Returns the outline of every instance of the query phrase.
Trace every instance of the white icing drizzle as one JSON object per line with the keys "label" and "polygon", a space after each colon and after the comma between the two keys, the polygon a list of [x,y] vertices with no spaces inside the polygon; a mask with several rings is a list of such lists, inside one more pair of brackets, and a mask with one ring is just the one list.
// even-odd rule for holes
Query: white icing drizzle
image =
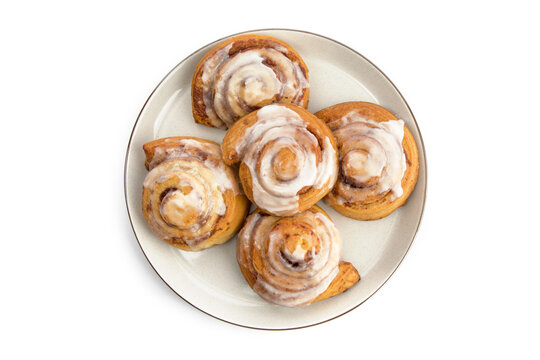
{"label": "white icing drizzle", "polygon": [[[271,101],[277,95],[281,95],[282,91],[282,85],[278,78],[276,73],[269,67],[263,64],[265,57],[261,56],[262,51],[255,49],[236,54],[223,64],[218,73],[214,85],[214,108],[218,116],[222,120],[229,125],[232,125],[235,121],[234,115],[242,115],[248,112],[244,107],[256,108],[259,103],[266,101]],[[276,56],[284,56],[280,53],[274,50],[266,50]]]}
{"label": "white icing drizzle", "polygon": [[210,155],[203,161],[204,165],[212,171],[215,179],[221,191],[229,190],[233,190],[235,194],[241,193],[233,174],[223,162],[221,159],[222,158],[220,146],[216,144],[201,142],[194,139],[184,139],[166,138],[165,142],[174,142],[178,146],[163,148],[159,147],[155,149],[154,156],[149,166],[150,170],[159,163],[167,159],[173,158],[186,159],[194,159],[194,150],[198,150]]}
{"label": "white icing drizzle", "polygon": [[286,47],[276,43],[272,47],[278,51],[284,54],[288,54],[289,52],[287,48]]}
{"label": "white icing drizzle", "polygon": [[[300,66],[297,62],[292,62],[294,69],[296,77],[298,80],[300,89],[306,89],[310,87],[310,85],[303,72]],[[290,87],[292,86],[292,81],[291,81],[287,83],[287,86]]]}
{"label": "white icing drizzle", "polygon": [[[337,176],[336,166],[337,162],[337,155],[328,137],[324,138],[322,150],[322,159],[318,164],[316,156],[311,149],[319,146],[317,138],[307,130],[305,121],[295,112],[282,105],[274,104],[261,108],[257,113],[257,122],[247,129],[241,141],[237,143],[235,149],[244,163],[250,170],[252,181],[252,189],[254,202],[259,206],[277,215],[291,215],[297,212],[299,196],[297,194],[302,188],[309,186],[319,189],[330,183],[334,183]],[[296,155],[298,172],[293,179],[286,181],[277,180],[272,168],[275,157],[281,148],[287,148]],[[270,143],[274,143],[270,148],[261,153],[262,148]],[[300,137],[307,145],[298,144]],[[256,168],[258,160],[260,164],[260,173]]]}
{"label": "white icing drizzle", "polygon": [[301,105],[304,89],[309,88],[309,83],[300,66],[297,62],[292,61],[285,55],[289,52],[286,47],[276,43],[267,48],[260,48],[248,49],[229,56],[229,52],[233,43],[219,50],[205,60],[201,77],[203,85],[203,99],[206,113],[215,127],[229,127],[240,117],[268,103],[279,101]]}
{"label": "white icing drizzle", "polygon": [[156,185],[172,177],[177,177],[176,187],[188,186],[192,189],[186,196],[178,189],[169,192],[159,203],[153,203],[153,207],[157,208],[158,216],[152,216],[148,219],[152,228],[162,237],[166,239],[172,237],[168,230],[171,225],[187,232],[189,235],[182,238],[188,246],[198,245],[200,238],[204,238],[208,229],[202,227],[211,217],[220,213],[225,205],[223,194],[219,191],[217,183],[206,180],[213,175],[209,169],[201,167],[197,168],[192,167],[192,163],[177,159],[170,159],[158,165],[148,173],[143,186],[153,192]]}
{"label": "white icing drizzle", "polygon": [[332,221],[322,213],[306,211],[294,217],[299,221],[308,225],[317,238],[319,243],[318,250],[314,246],[310,249],[303,249],[299,242],[292,254],[285,245],[287,235],[272,229],[273,225],[278,222],[280,218],[271,216],[262,217],[257,214],[249,217],[245,226],[239,236],[239,246],[244,250],[240,252],[239,262],[250,269],[250,271],[255,271],[253,267],[248,266],[252,260],[248,247],[253,247],[263,254],[266,269],[264,273],[258,273],[253,289],[267,301],[277,304],[290,307],[299,306],[308,304],[327,289],[339,271],[339,265],[341,250],[341,240],[337,229]]}
{"label": "white icing drizzle", "polygon": [[[176,192],[176,194],[179,194],[169,201],[176,209],[173,209],[181,211],[186,208],[194,208],[198,210],[199,213],[204,206],[203,199],[199,191],[191,191],[186,195],[180,192]],[[171,192],[165,196],[170,197]]]}
{"label": "white icing drizzle", "polygon": [[[373,178],[377,178],[376,184],[364,187],[357,188],[353,185],[341,183],[337,185],[354,192],[353,201],[361,201],[373,193],[381,194],[391,190],[391,201],[395,200],[403,194],[401,182],[406,169],[406,159],[403,149],[402,142],[404,134],[404,120],[393,120],[382,122],[378,122],[364,118],[352,111],[340,119],[327,123],[333,131],[340,150],[341,169],[343,173],[348,174],[353,181],[364,183]],[[345,200],[338,197],[338,202]]]}
{"label": "white icing drizzle", "polygon": [[[175,237],[181,238],[188,246],[193,247],[197,245],[208,236],[218,216],[225,215],[227,208],[224,191],[231,190],[235,195],[240,192],[233,173],[222,161],[220,147],[216,144],[202,142],[192,139],[179,139],[169,138],[164,141],[174,143],[175,147],[155,147],[154,156],[149,167],[151,169],[144,180],[143,187],[153,193],[156,185],[172,180],[170,190],[158,199],[154,199],[152,203],[153,210],[148,220],[152,228],[161,237],[165,239]],[[171,226],[185,232],[186,236],[178,236],[174,230],[170,231]]]}
{"label": "white icing drizzle", "polygon": [[217,127],[225,127],[225,124],[219,118],[215,112],[213,107],[212,92],[212,86],[217,69],[222,62],[228,59],[230,50],[234,43],[232,42],[220,50],[219,50],[210,57],[207,58],[204,63],[201,78],[203,85],[203,100],[205,107],[205,111],[212,124]]}

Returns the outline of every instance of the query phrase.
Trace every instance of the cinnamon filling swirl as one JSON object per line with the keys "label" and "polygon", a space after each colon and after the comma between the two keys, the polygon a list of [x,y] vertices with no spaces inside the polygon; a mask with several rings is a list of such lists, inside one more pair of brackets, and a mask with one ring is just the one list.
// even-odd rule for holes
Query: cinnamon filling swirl
{"label": "cinnamon filling swirl", "polygon": [[143,183],[143,210],[145,217],[151,228],[159,237],[179,247],[197,250],[213,245],[204,242],[218,232],[228,228],[232,222],[239,227],[248,206],[247,201],[240,193],[234,172],[222,162],[220,148],[218,144],[193,138],[161,138],[144,146],[147,157],[147,165],[150,170]]}
{"label": "cinnamon filling swirl", "polygon": [[307,77],[307,69],[301,58],[292,48],[278,40],[270,37],[255,35],[244,35],[229,40],[210,51],[198,67],[195,73],[192,88],[194,114],[196,121],[211,126],[228,128],[241,117],[261,107],[276,102],[289,103],[301,106],[307,106],[309,83]]}
{"label": "cinnamon filling swirl", "polygon": [[400,120],[393,120],[378,122],[365,119],[358,115],[353,111],[342,118],[328,123],[336,138],[340,152],[340,175],[342,180],[337,183],[333,193],[344,202],[372,202],[390,193],[392,200],[404,194],[400,183],[406,170],[406,160],[402,144],[404,133],[404,122]]}
{"label": "cinnamon filling swirl", "polygon": [[262,216],[258,211],[249,217],[244,228],[239,234],[238,253],[238,261],[253,288],[261,297],[270,302],[290,307],[309,304],[327,289],[338,273],[341,249],[341,242],[338,231],[333,223],[319,208],[305,211],[293,217],[280,218],[273,216]]}
{"label": "cinnamon filling swirl", "polygon": [[[253,200],[258,206],[276,215],[292,215],[304,209],[299,210],[299,201],[304,194],[311,190],[321,193],[321,198],[333,185],[337,176],[337,155],[333,142],[333,138],[328,128],[319,119],[313,120],[321,123],[318,125],[327,129],[327,135],[312,124],[302,118],[298,113],[283,105],[274,104],[263,107],[256,112],[256,122],[242,130],[241,134],[227,134],[231,136],[240,135],[236,142],[232,144],[234,156],[240,158],[243,164],[249,171],[250,178],[249,182],[250,190]],[[318,199],[314,197],[306,208],[314,204]],[[229,132],[235,133],[237,128],[231,128]]]}

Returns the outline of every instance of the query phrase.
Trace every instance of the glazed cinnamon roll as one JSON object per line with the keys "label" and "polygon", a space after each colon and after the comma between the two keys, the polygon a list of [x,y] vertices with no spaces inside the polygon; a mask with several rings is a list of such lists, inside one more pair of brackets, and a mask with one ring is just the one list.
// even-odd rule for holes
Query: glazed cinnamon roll
{"label": "glazed cinnamon roll", "polygon": [[237,260],[243,275],[251,288],[265,300],[275,304],[291,307],[306,305],[339,294],[353,286],[361,278],[352,264],[340,260],[341,252],[341,240],[337,229],[332,221],[324,211],[315,206],[292,217],[276,217],[257,210],[248,217],[245,225],[239,233],[237,245]]}
{"label": "glazed cinnamon roll", "polygon": [[223,163],[219,144],[206,140],[189,137],[170,137],[149,142],[143,146],[146,156],[146,166],[149,171],[143,183],[142,208],[145,218],[153,232],[159,237],[174,246],[186,251],[198,251],[227,241],[238,231],[249,209],[249,203],[241,191],[234,170]]}
{"label": "glazed cinnamon roll", "polygon": [[192,105],[193,115],[196,122],[208,126],[220,128],[228,128],[241,117],[265,105],[276,102],[293,104],[307,108],[309,93],[308,70],[299,54],[285,42],[269,36],[247,34],[231,38],[216,46],[199,62],[194,73],[192,81]]}
{"label": "glazed cinnamon roll", "polygon": [[419,163],[417,147],[412,135],[402,120],[386,109],[376,104],[364,102],[348,102],[335,105],[317,112],[316,116],[324,120],[334,133],[339,150],[340,169],[338,179],[335,186],[325,199],[326,202],[343,215],[360,220],[370,220],[379,219],[388,215],[405,203],[415,186],[418,177]]}
{"label": "glazed cinnamon roll", "polygon": [[229,165],[240,162],[239,175],[246,196],[265,212],[280,216],[293,215],[309,208],[326,195],[334,185],[337,175],[337,149],[331,130],[319,119],[305,109],[289,104],[271,104],[245,116],[228,130],[223,140],[222,149],[224,162]]}

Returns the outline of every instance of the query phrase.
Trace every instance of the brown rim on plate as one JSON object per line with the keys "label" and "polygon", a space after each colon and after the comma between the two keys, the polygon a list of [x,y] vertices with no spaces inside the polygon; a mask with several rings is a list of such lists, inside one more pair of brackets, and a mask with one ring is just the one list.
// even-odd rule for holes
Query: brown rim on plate
{"label": "brown rim on plate", "polygon": [[[148,97],[140,111],[129,138],[124,165],[124,194],[129,220],[136,239],[140,248],[149,264],[156,273],[167,286],[184,301],[198,310],[214,318],[230,324],[251,329],[275,331],[300,329],[321,324],[337,318],[357,308],[370,298],[385,284],[398,268],[408,252],[418,231],[423,215],[427,192],[427,164],[423,139],[419,128],[413,113],[408,104],[401,93],[390,79],[374,64],[360,53],[344,44],[331,38],[311,32],[307,31],[283,28],[264,28],[245,31],[226,36],[202,47],[191,53],[170,70],[161,80]],[[423,199],[417,224],[409,244],[401,257],[395,266],[388,275],[371,294],[362,301],[356,305],[338,315],[322,321],[307,325],[279,329],[255,327],[236,323],[220,318],[205,311],[188,301],[177,292],[159,273],[149,259],[142,246],[137,236],[129,208],[127,189],[127,169],[132,140],[139,121],[149,102],[153,97],[155,93],[169,76],[173,72],[189,58],[200,51],[204,48],[212,44],[221,42],[228,38],[243,34],[263,31],[285,31],[302,33],[328,40],[352,52],[367,62],[385,78],[397,93],[409,112],[416,128],[421,146],[422,150],[420,160],[424,165],[425,181]]]}

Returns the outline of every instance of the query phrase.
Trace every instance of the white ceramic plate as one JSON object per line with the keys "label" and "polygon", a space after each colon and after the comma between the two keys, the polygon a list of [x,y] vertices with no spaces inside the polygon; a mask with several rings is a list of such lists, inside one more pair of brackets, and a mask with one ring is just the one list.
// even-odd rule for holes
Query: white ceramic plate
{"label": "white ceramic plate", "polygon": [[236,237],[223,245],[200,252],[184,252],[169,245],[155,236],[146,224],[141,208],[142,183],[147,172],[144,166],[143,144],[155,139],[170,136],[189,135],[221,142],[225,131],[196,124],[192,119],[190,92],[192,74],[199,60],[222,39],[203,47],[178,64],[162,81],[153,92],[144,106],[134,127],[127,151],[125,167],[125,193],[127,206],[132,226],[141,248],[151,265],[167,285],[183,299],[206,314],[237,325],[262,329],[289,329],[314,325],[337,317],[357,307],[372,295],[386,282],[402,261],[412,242],[419,225],[423,210],[426,191],[426,164],[423,144],[417,124],[407,104],[397,89],[383,73],[359,53],[331,39],[311,33],[280,29],[269,29],[248,32],[273,36],[288,43],[300,53],[309,68],[310,84],[309,110],[313,112],[340,102],[356,100],[375,102],[389,109],[405,122],[415,138],[420,156],[420,169],[417,185],[407,204],[386,218],[376,221],[365,222],[348,219],[327,206],[322,201],[318,203],[335,221],[343,240],[342,259],[354,264],[362,278],[355,286],[338,296],[300,308],[287,308],[267,303],[250,289],[240,271],[235,257]]}

